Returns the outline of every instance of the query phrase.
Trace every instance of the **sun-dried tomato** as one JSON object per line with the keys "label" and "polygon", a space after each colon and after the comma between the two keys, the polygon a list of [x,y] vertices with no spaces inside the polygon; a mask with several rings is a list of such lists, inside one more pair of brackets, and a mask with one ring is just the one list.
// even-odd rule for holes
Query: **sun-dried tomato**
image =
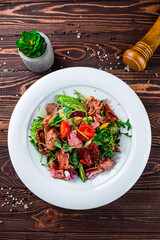
{"label": "sun-dried tomato", "polygon": [[39,149],[43,155],[46,155],[48,152],[46,147],[45,146],[45,141],[44,130],[43,129],[39,129],[37,132],[37,136],[38,144]]}
{"label": "sun-dried tomato", "polygon": [[84,155],[84,160],[90,164],[91,165],[92,165],[97,162],[99,155],[99,151],[96,143],[91,143],[86,149]]}
{"label": "sun-dried tomato", "polygon": [[106,120],[110,122],[114,122],[118,120],[118,118],[115,114],[110,108],[108,104],[104,102],[103,105],[104,105],[104,109]]}

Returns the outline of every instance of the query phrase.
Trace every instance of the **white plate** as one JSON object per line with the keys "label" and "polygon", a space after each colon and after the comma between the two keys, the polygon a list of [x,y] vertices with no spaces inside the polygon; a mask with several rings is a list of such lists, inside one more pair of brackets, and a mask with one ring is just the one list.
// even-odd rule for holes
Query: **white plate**
{"label": "white plate", "polygon": [[[149,156],[151,144],[151,132],[149,120],[143,104],[133,90],[121,80],[113,75],[97,69],[81,67],[68,68],[51,73],[45,76],[32,85],[23,95],[17,104],[13,112],[10,123],[8,137],[8,143],[11,160],[16,171],[23,183],[36,195],[47,202],[60,207],[71,209],[89,209],[105,205],[115,200],[124,194],[133,186],[140,176],[145,167]],[[69,95],[73,96],[74,89],[87,96],[91,95],[99,99],[107,98],[111,100],[110,104],[120,119],[125,122],[129,117],[132,127],[131,131],[132,139],[125,136],[121,137],[121,143],[120,148],[122,152],[115,157],[116,163],[109,171],[102,173],[83,183],[80,179],[76,178],[72,181],[65,181],[51,178],[51,174],[46,167],[41,166],[40,159],[40,155],[29,141],[30,128],[34,118],[38,115],[39,107],[51,102],[56,102],[56,94],[62,94],[63,90]],[[43,162],[46,161],[44,156]]]}

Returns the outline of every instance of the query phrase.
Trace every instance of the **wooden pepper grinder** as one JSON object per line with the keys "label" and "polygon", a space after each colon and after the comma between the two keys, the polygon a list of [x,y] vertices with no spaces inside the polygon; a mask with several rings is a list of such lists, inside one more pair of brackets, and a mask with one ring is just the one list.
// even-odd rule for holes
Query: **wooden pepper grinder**
{"label": "wooden pepper grinder", "polygon": [[139,41],[138,41],[132,49],[128,49],[127,52],[126,50],[123,56],[123,60],[124,64],[128,66],[134,71],[141,71],[145,69],[147,62],[149,59],[153,54],[156,49],[160,44],[160,18],[159,16],[157,20],[155,23],[146,35]]}

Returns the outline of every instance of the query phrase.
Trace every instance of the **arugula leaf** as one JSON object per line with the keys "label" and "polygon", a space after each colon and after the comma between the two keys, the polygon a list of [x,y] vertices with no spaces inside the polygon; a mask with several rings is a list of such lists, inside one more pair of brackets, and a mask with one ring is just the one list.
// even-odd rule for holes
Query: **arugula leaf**
{"label": "arugula leaf", "polygon": [[129,131],[131,129],[131,125],[129,121],[129,120],[128,118],[126,122],[121,122],[123,121],[119,120],[115,122],[118,128],[119,126],[119,128],[122,127],[124,128],[127,127],[127,131]]}
{"label": "arugula leaf", "polygon": [[131,125],[129,121],[129,119],[128,118],[126,122],[125,123],[125,125],[127,126],[127,130],[128,132],[131,128]]}
{"label": "arugula leaf", "polygon": [[121,133],[124,135],[128,137],[132,137],[132,135],[130,135],[127,133]]}
{"label": "arugula leaf", "polygon": [[108,98],[104,99],[102,99],[101,102],[107,102],[108,100]]}
{"label": "arugula leaf", "polygon": [[57,141],[55,141],[54,144],[57,148],[61,148],[61,143],[60,143]]}

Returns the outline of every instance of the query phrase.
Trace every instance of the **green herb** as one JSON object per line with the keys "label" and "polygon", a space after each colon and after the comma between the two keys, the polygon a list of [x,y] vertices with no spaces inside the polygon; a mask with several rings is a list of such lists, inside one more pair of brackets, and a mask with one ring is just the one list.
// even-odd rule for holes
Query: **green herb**
{"label": "green herb", "polygon": [[116,123],[119,128],[122,127],[124,128],[127,127],[127,131],[129,131],[131,129],[131,125],[129,121],[129,120],[128,118],[126,122],[122,122],[121,120],[116,121]]}
{"label": "green herb", "polygon": [[107,102],[108,100],[108,98],[104,99],[102,99],[101,102]]}
{"label": "green herb", "polygon": [[55,141],[54,144],[57,148],[61,148],[61,143],[60,143],[57,141]]}
{"label": "green herb", "polygon": [[124,135],[128,137],[132,137],[132,135],[130,135],[127,133],[121,133]]}
{"label": "green herb", "polygon": [[71,151],[73,147],[70,147],[69,145],[65,145],[61,148],[66,151]]}
{"label": "green herb", "polygon": [[69,160],[70,164],[71,164],[76,168],[77,168],[79,163],[79,159],[78,155],[79,151],[77,151],[72,154],[70,156]]}
{"label": "green herb", "polygon": [[20,52],[21,52],[28,57],[35,58],[39,57],[40,56],[45,52],[46,48],[46,44],[45,40],[37,31],[33,30],[34,31],[24,32],[21,35],[21,39],[16,41],[16,44]]}

